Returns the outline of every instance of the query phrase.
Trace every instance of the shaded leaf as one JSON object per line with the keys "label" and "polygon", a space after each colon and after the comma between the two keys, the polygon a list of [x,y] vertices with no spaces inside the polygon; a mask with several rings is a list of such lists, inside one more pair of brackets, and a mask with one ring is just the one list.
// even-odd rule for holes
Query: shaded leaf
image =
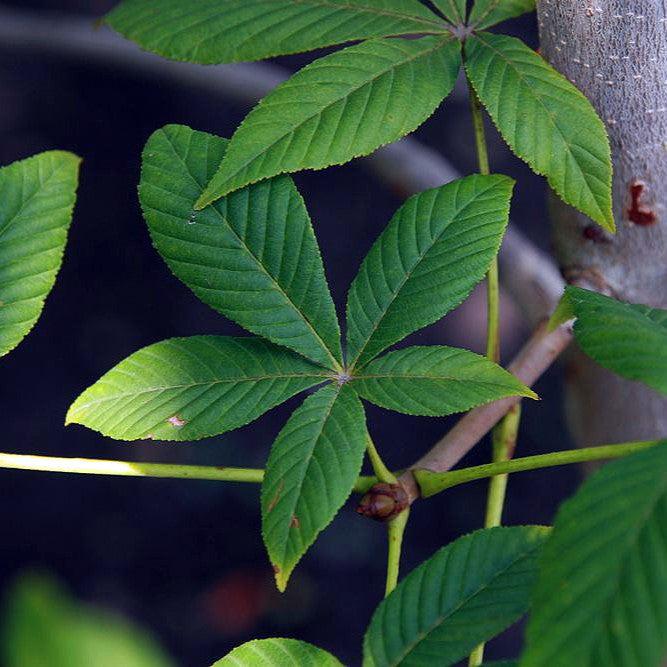
{"label": "shaded leaf", "polygon": [[171,59],[206,64],[259,60],[275,56],[302,52],[353,40],[390,35],[433,33],[442,32],[443,26],[436,16],[416,0],[223,0],[198,0],[194,3],[185,3],[180,0],[123,0],[105,19],[113,28],[145,49]]}
{"label": "shaded leaf", "polygon": [[438,552],[408,575],[376,609],[364,639],[364,667],[402,666],[407,667],[444,667],[454,664],[467,655],[480,643],[500,633],[521,617],[528,607],[530,590],[537,574],[537,559],[539,551],[548,534],[548,529],[534,526],[502,527],[480,530],[458,539]]}
{"label": "shaded leaf", "polygon": [[660,445],[609,464],[588,479],[574,497],[562,505],[557,515],[552,535],[545,546],[540,563],[540,571],[533,598],[533,611],[528,624],[526,650],[519,663],[523,667],[600,667],[660,667],[667,653],[667,443]]}
{"label": "shaded leaf", "polygon": [[386,348],[411,333],[439,319],[462,302],[486,273],[499,248],[507,224],[513,180],[499,175],[485,176],[473,175],[411,197],[397,212],[369,252],[351,286],[347,306],[347,349],[348,365],[362,365]]}
{"label": "shaded leaf", "polygon": [[4,167],[0,171],[0,357],[9,352],[26,336],[38,320],[46,298],[53,286],[61,264],[75,201],[80,159],[71,153],[59,151],[49,151]]}
{"label": "shaded leaf", "polygon": [[584,95],[534,51],[516,38],[483,32],[470,36],[465,42],[466,72],[475,90],[503,137],[515,153],[529,164],[536,173],[544,175],[555,192],[567,203],[578,209],[606,228],[614,231],[611,197],[611,180],[612,170],[609,143],[604,125]]}
{"label": "shaded leaf", "polygon": [[274,568],[278,589],[284,590],[293,569],[321,531],[329,524],[350,494],[360,472],[366,445],[367,434],[363,407],[353,390],[348,386],[328,385],[309,397],[293,414],[279,434],[271,450],[262,487],[262,530],[265,544]]}
{"label": "shaded leaf", "polygon": [[479,30],[490,27],[505,20],[516,17],[529,12],[535,11],[535,0],[476,0],[471,11],[468,23],[472,26]]}
{"label": "shaded leaf", "polygon": [[552,319],[551,325],[557,325],[575,317],[574,332],[576,340],[584,352],[604,367],[626,378],[643,382],[658,391],[667,394],[667,310],[654,309],[647,306],[626,303],[591,291],[569,286],[566,291]]}
{"label": "shaded leaf", "polygon": [[537,398],[536,394],[511,374],[486,358],[466,350],[440,346],[414,346],[389,353],[368,363],[352,381],[353,388],[363,397],[379,406],[407,414],[430,416],[441,416],[464,411],[498,399],[517,395]]}
{"label": "shaded leaf", "polygon": [[145,630],[132,625],[120,616],[92,607],[77,604],[49,577],[32,574],[22,576],[10,590],[5,618],[2,643],[3,665],[7,667],[140,667],[175,667],[173,663]]}
{"label": "shaded leaf", "polygon": [[268,95],[251,111],[232,137],[227,156],[196,204],[199,209],[230,192],[251,183],[286,172],[321,168],[346,162],[355,157],[366,155],[414,130],[426,120],[453,88],[461,62],[459,42],[450,36],[413,39],[379,39],[352,46],[319,59],[302,69]]}
{"label": "shaded leaf", "polygon": [[292,396],[327,379],[326,371],[290,352],[257,338],[237,338],[217,336],[194,336],[166,340],[141,349],[122,361],[78,397],[68,411],[66,423],[79,423],[114,438],[124,440],[149,439],[183,441],[194,440],[215,435],[243,426]]}
{"label": "shaded leaf", "polygon": [[140,199],[154,244],[171,269],[201,300],[254,333],[286,346],[323,365],[336,368],[341,358],[339,329],[334,306],[327,285],[318,245],[303,201],[290,178],[283,176],[236,192],[202,212],[194,213],[193,204],[222,160],[228,141],[184,126],[169,125],[153,134],[144,149],[140,190]]}
{"label": "shaded leaf", "polygon": [[305,642],[292,639],[273,638],[258,640],[252,640],[236,648],[225,657],[215,663],[212,667],[280,667],[342,667],[341,663],[333,656],[325,651]]}
{"label": "shaded leaf", "polygon": [[434,6],[441,11],[446,18],[454,25],[462,25],[465,23],[466,11],[466,0],[433,0]]}

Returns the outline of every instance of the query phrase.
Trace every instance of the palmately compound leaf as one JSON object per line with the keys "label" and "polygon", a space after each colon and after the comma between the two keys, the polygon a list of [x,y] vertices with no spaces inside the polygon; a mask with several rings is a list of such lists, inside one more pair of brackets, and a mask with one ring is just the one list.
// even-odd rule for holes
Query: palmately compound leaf
{"label": "palmately compound leaf", "polygon": [[576,340],[585,353],[606,368],[628,379],[642,382],[662,393],[667,394],[667,311],[646,306],[626,303],[591,291],[569,286],[566,291],[552,319],[552,325],[557,325],[576,317],[574,332]]}
{"label": "palmately compound leaf", "polygon": [[251,111],[232,137],[227,155],[196,205],[202,208],[231,191],[280,173],[322,168],[347,162],[355,157],[369,154],[381,146],[396,140],[414,130],[428,118],[453,88],[461,62],[460,43],[450,35],[415,39],[377,39],[355,45],[319,59],[302,69],[268,95]]}
{"label": "palmately compound leaf", "polygon": [[307,398],[293,414],[279,434],[271,450],[262,487],[262,530],[265,544],[273,567],[278,588],[283,591],[295,566],[320,533],[331,521],[349,496],[360,471],[367,441],[367,433],[363,406],[350,386],[329,385]]}
{"label": "palmately compound leaf", "polygon": [[479,30],[490,27],[505,20],[516,17],[535,10],[535,0],[475,0],[474,4],[469,17],[468,24]]}
{"label": "palmately compound leaf", "polygon": [[413,332],[439,319],[463,301],[486,273],[499,248],[508,220],[513,181],[501,175],[473,175],[413,196],[399,209],[369,252],[351,286],[347,304],[347,357],[349,366],[361,366],[383,350]]}
{"label": "palmately compound leaf", "polygon": [[465,23],[466,11],[466,0],[433,0],[434,6],[441,11],[444,16],[454,25],[462,25]]}
{"label": "palmately compound leaf", "polygon": [[189,441],[216,435],[243,426],[302,390],[326,381],[328,372],[297,355],[258,338],[239,338],[216,336],[194,336],[166,340],[141,349],[122,361],[76,399],[67,414],[66,423],[79,423],[110,437],[125,440],[147,439]]}
{"label": "palmately compound leaf", "polygon": [[140,190],[140,201],[154,244],[173,272],[203,301],[250,331],[292,349],[325,366],[336,369],[341,360],[340,333],[319,250],[304,202],[290,178],[283,176],[249,187],[226,197],[204,211],[195,213],[192,206],[222,160],[229,142],[218,137],[177,125],[169,125],[154,133],[144,149]]}
{"label": "palmately compound leaf", "polygon": [[259,60],[270,57],[306,51],[354,40],[393,35],[439,33],[444,28],[440,19],[416,0],[199,0],[189,3],[178,0],[123,0],[105,19],[113,28],[145,49],[171,59],[206,64]]}
{"label": "palmately compound leaf", "polygon": [[480,530],[458,539],[438,552],[408,575],[376,609],[364,639],[364,667],[433,667],[446,667],[457,663],[479,644],[497,635],[520,618],[528,609],[531,588],[537,575],[537,560],[539,552],[548,534],[548,529],[536,526],[500,527]]}
{"label": "palmately compound leaf", "polygon": [[0,655],[4,667],[172,667],[176,664],[167,656],[144,628],[135,627],[123,618],[107,611],[80,604],[70,598],[57,582],[46,576],[31,573],[22,575],[10,589],[7,599],[0,646]]}
{"label": "palmately compound leaf", "polygon": [[563,505],[558,513],[552,535],[545,546],[540,563],[540,572],[533,596],[533,611],[528,624],[526,650],[519,663],[523,667],[660,667],[667,655],[667,442],[609,464],[585,482],[577,494]]}
{"label": "palmately compound leaf", "polygon": [[353,379],[351,384],[362,397],[382,407],[406,414],[429,416],[441,416],[464,411],[489,402],[510,396],[524,396],[537,399],[536,394],[507,371],[484,357],[466,350],[442,346],[415,346],[392,352],[370,362]]}
{"label": "palmately compound leaf", "polygon": [[535,52],[517,38],[482,32],[471,36],[465,42],[466,72],[478,96],[511,149],[537,173],[545,176],[553,189],[565,202],[575,207],[609,230],[615,230],[611,199],[611,182],[612,170],[609,142],[604,125],[587,99],[579,90]]}
{"label": "palmately compound leaf", "polygon": [[53,286],[61,264],[76,196],[80,158],[68,152],[50,151],[0,168],[0,356],[7,354],[28,334],[40,316],[46,298]]}
{"label": "palmately compound leaf", "polygon": [[329,653],[308,643],[292,639],[275,638],[252,640],[236,648],[216,663],[211,667],[342,667],[342,663]]}

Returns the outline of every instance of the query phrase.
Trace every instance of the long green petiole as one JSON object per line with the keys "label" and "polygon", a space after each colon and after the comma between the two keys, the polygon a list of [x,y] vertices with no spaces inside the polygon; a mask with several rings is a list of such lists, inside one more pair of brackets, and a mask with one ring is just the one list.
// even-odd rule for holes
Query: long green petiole
{"label": "long green petiole", "polygon": [[456,470],[439,473],[426,470],[417,470],[413,471],[421,490],[421,496],[429,497],[455,486],[476,480],[489,478],[494,476],[584,462],[606,460],[618,458],[659,445],[667,444],[667,439],[656,441],[633,442],[576,449],[520,458]]}
{"label": "long green petiole", "polygon": [[389,595],[396,587],[398,581],[403,538],[410,512],[409,506],[388,523],[388,550],[387,571],[385,593],[385,597]]}
{"label": "long green petiole", "polygon": [[[500,310],[499,275],[497,255],[492,262],[487,275],[487,332],[486,355],[489,360],[498,363],[500,358]],[[485,135],[482,105],[469,80],[468,87],[474,135],[480,175],[490,175],[488,152]],[[500,524],[506,491],[506,478],[492,478],[489,488],[485,525],[486,529]],[[509,434],[514,433],[514,441],[518,427],[518,416],[513,421],[508,414],[496,427],[493,432],[493,461],[497,462],[509,457],[504,455],[502,451],[509,448],[500,445],[507,441]],[[469,662],[470,667],[477,667],[483,662],[484,644],[480,644],[471,654]]]}
{"label": "long green petiole", "polygon": [[[0,468],[80,474],[183,479],[255,483],[263,482],[264,471],[260,469],[239,468],[220,466],[204,466],[152,463],[110,460],[40,456],[0,453]],[[354,487],[355,492],[364,493],[378,480],[372,476],[360,476]]]}

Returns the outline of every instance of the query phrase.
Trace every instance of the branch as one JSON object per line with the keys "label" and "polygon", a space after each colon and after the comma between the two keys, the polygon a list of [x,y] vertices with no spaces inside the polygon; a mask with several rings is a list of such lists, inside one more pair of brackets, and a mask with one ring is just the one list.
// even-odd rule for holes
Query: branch
{"label": "branch", "polygon": [[[272,64],[260,63],[207,66],[170,61],[146,52],[107,29],[95,29],[91,19],[46,15],[0,7],[0,48],[51,54],[97,65],[117,67],[174,83],[185,88],[195,87],[226,100],[231,99],[246,105],[254,104],[290,75],[288,70]],[[564,283],[558,270],[548,255],[537,248],[514,227],[509,227],[499,257],[502,285],[523,309],[533,325],[549,313],[562,292]],[[443,184],[459,177],[459,172],[441,155],[410,137],[383,148],[361,162],[394,190],[404,196]]]}
{"label": "branch", "polygon": [[[403,485],[412,503],[420,496],[419,487],[411,470],[424,469],[436,472],[448,471],[476,445],[510,409],[520,401],[521,397],[509,397],[471,410],[425,455],[400,476],[399,483]],[[532,386],[568,345],[572,338],[571,323],[565,324],[550,333],[547,328],[547,323],[543,321],[507,369],[526,385]]]}

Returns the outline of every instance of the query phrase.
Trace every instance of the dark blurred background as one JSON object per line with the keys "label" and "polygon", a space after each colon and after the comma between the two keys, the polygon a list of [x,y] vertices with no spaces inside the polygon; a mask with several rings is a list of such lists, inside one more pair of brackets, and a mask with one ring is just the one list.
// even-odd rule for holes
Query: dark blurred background
{"label": "dark blurred background", "polygon": [[[262,466],[274,437],[299,399],[293,400],[239,431],[192,444],[125,443],[112,441],[79,426],[64,428],[64,414],[75,397],[110,367],[138,348],[168,337],[203,333],[238,334],[238,328],[199,302],[170,272],[151,246],[136,197],[142,147],[151,132],[166,123],[180,123],[228,137],[249,108],[194,87],[84,57],[0,43],[0,165],[52,148],[68,149],[84,157],[79,195],[63,268],[38,325],[18,349],[0,362],[1,449],[8,452],[188,463]],[[337,654],[345,664],[359,664],[362,634],[384,588],[385,528],[355,515],[353,498],[302,561],[286,594],[276,593],[261,538],[257,487],[197,481],[171,481],[0,471],[1,505],[0,589],[27,567],[46,569],[61,578],[80,599],[111,608],[149,627],[181,666],[207,666],[237,645],[253,637],[289,636],[307,640]],[[337,308],[342,314],[346,291],[362,258],[401,201],[359,163],[295,176],[315,224]],[[482,524],[486,483],[465,485],[414,507],[407,532],[403,572],[407,572],[441,546]],[[549,523],[560,500],[575,489],[580,472],[572,468],[516,475],[510,480],[506,523]],[[403,417],[368,405],[369,427],[387,461],[396,469],[411,462],[452,424],[452,420]],[[518,178],[511,217],[532,240],[548,248],[544,184],[515,159],[490,129],[492,168]],[[569,447],[563,420],[558,368],[536,386],[543,400],[525,405],[518,450],[523,455]],[[447,156],[465,174],[476,169],[466,97],[461,87],[415,135]],[[481,351],[485,333],[483,292],[478,290],[465,305],[440,323],[410,338],[412,342],[460,345]],[[113,0],[21,0],[1,3],[0,8],[97,19],[114,5]],[[503,358],[508,359],[528,333],[514,304],[504,298]],[[488,657],[514,657],[522,639],[520,625],[489,644]],[[536,45],[534,16],[510,23],[506,29]],[[463,463],[476,464],[489,460],[489,442],[483,442]],[[292,70],[313,59],[311,54],[276,61]]]}

